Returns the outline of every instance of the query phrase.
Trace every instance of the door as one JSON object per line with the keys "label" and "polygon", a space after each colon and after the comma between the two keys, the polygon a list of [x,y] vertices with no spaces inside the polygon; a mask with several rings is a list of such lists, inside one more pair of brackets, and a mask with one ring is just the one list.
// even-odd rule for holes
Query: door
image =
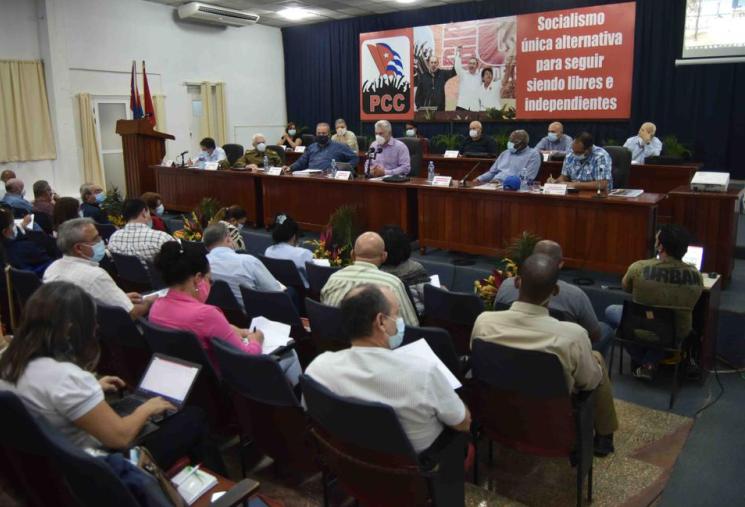
{"label": "door", "polygon": [[95,120],[98,131],[99,148],[105,179],[106,189],[110,190],[116,187],[123,195],[127,195],[121,136],[116,133],[116,122],[121,119],[130,119],[131,113],[129,109],[129,99],[124,97],[105,98],[99,97],[94,99],[94,108]]}

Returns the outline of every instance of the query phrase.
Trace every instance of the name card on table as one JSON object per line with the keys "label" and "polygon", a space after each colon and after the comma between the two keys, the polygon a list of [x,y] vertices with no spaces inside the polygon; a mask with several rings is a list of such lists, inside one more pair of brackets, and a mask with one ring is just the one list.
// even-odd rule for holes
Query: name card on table
{"label": "name card on table", "polygon": [[282,173],[282,168],[280,167],[271,167],[264,172],[268,175],[275,176],[280,176]]}
{"label": "name card on table", "polygon": [[294,148],[294,152],[299,153],[304,153],[306,146],[297,146]]}
{"label": "name card on table", "polygon": [[218,168],[218,162],[205,162],[205,170],[217,170]]}
{"label": "name card on table", "polygon": [[351,179],[352,174],[351,171],[337,171],[335,176],[334,179],[341,180],[347,180]]}
{"label": "name card on table", "polygon": [[567,191],[567,185],[565,184],[546,183],[543,188],[543,193],[547,195],[566,195]]}
{"label": "name card on table", "polygon": [[451,183],[452,179],[452,177],[448,176],[435,176],[432,182],[433,187],[434,186],[438,186],[449,187]]}
{"label": "name card on table", "polygon": [[170,167],[174,166],[174,161],[170,159],[164,159],[161,164],[161,165],[166,167]]}
{"label": "name card on table", "polygon": [[446,150],[444,153],[444,158],[458,158],[459,154],[459,150]]}

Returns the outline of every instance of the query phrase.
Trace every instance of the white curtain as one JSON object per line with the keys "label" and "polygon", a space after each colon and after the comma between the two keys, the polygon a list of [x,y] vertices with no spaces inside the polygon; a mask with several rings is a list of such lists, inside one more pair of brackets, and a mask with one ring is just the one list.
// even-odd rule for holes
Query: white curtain
{"label": "white curtain", "polygon": [[81,138],[83,153],[82,163],[83,167],[84,181],[93,183],[105,188],[105,177],[100,155],[96,129],[94,112],[92,107],[90,94],[85,93],[77,94],[77,99],[79,110],[81,133]]}
{"label": "white curtain", "polygon": [[211,137],[215,139],[217,145],[225,144],[227,140],[226,102],[225,97],[224,83],[216,83],[202,82],[200,85],[200,90],[202,106],[202,115],[200,125],[201,133],[201,137]]}
{"label": "white curtain", "polygon": [[166,97],[163,95],[152,95],[156,119],[156,123],[155,130],[162,132],[166,132],[165,100]]}

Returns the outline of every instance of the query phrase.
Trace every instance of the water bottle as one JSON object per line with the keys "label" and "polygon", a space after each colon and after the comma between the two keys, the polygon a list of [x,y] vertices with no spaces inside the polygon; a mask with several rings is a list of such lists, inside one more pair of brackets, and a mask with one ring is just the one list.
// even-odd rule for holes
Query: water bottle
{"label": "water bottle", "polygon": [[334,179],[336,177],[337,173],[337,165],[335,159],[332,159],[331,162],[331,175]]}
{"label": "water bottle", "polygon": [[205,169],[206,165],[206,160],[205,156],[200,154],[197,161],[197,167],[200,169]]}
{"label": "water bottle", "polygon": [[528,173],[527,168],[523,168],[520,172],[520,192],[527,192],[528,190]]}
{"label": "water bottle", "polygon": [[265,154],[263,158],[263,167],[267,172],[270,168],[270,163],[268,155]]}
{"label": "water bottle", "polygon": [[431,183],[433,182],[435,175],[435,166],[433,161],[430,161],[428,165],[428,170],[427,181]]}

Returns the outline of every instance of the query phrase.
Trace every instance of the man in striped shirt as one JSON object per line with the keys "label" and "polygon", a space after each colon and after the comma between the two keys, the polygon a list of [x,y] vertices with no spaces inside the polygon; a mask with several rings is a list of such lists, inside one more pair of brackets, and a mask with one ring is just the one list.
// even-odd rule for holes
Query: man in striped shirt
{"label": "man in striped shirt", "polygon": [[332,306],[339,306],[349,290],[360,284],[373,284],[388,287],[393,291],[400,305],[400,313],[407,325],[412,326],[418,326],[419,322],[412,303],[401,280],[395,276],[378,270],[387,258],[384,241],[380,235],[374,232],[366,232],[359,236],[352,251],[353,264],[333,274],[326,283],[321,292],[321,303]]}

